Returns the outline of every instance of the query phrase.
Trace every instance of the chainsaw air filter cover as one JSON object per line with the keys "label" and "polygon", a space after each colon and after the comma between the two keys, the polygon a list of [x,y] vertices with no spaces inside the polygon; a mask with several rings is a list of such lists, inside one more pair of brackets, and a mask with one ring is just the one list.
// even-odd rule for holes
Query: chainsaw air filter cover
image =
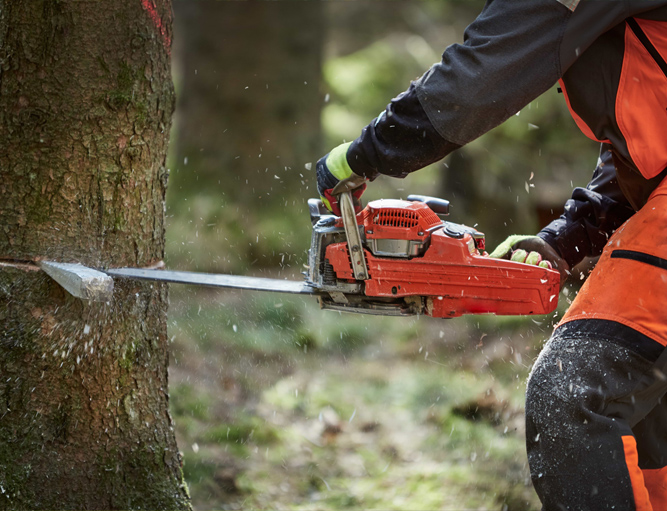
{"label": "chainsaw air filter cover", "polygon": [[431,230],[442,226],[442,221],[424,202],[408,202],[400,200],[378,200],[369,203],[361,214],[361,222],[364,227],[367,248],[376,256],[409,258],[422,255],[427,248]]}

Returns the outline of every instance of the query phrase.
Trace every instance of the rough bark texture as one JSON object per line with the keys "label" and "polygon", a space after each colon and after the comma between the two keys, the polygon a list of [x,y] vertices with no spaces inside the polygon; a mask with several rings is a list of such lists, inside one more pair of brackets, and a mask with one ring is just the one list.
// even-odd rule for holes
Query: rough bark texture
{"label": "rough bark texture", "polygon": [[[169,0],[132,0],[120,2],[37,0],[0,0],[0,260],[28,261],[43,258],[95,267],[148,265],[162,259],[164,247],[164,200],[167,174],[164,165],[174,99],[170,73],[171,6]],[[187,509],[189,504],[168,409],[167,376],[168,352],[166,330],[167,291],[163,286],[135,283],[117,283],[113,301],[105,304],[88,303],[72,297],[40,271],[0,265],[0,509]]]}

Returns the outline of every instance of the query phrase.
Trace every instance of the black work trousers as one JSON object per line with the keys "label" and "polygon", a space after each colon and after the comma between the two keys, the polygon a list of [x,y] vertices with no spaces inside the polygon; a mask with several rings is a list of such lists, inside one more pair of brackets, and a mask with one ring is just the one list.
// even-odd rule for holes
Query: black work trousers
{"label": "black work trousers", "polygon": [[608,320],[578,320],[564,324],[557,329],[536,361],[528,382],[526,402],[526,441],[532,481],[545,511],[566,510],[667,510],[667,395],[667,352],[661,344],[626,326]]}

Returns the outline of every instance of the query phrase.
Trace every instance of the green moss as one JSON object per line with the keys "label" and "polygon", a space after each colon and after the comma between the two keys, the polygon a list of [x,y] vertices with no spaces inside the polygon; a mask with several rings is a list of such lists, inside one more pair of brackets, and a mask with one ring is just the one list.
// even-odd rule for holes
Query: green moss
{"label": "green moss", "polygon": [[134,107],[135,105],[135,126],[142,129],[145,127],[148,111],[147,105],[143,102],[135,102]]}
{"label": "green moss", "polygon": [[[0,461],[0,484],[2,491],[0,494],[0,509],[30,509],[33,503],[36,499],[29,483],[29,479],[31,472],[31,467],[29,464],[23,465],[11,461],[5,464]],[[0,458],[3,460],[10,460],[16,455],[15,451],[11,454],[0,451]],[[12,446],[10,450],[14,450]]]}
{"label": "green moss", "polygon": [[120,62],[120,68],[117,74],[117,82],[119,90],[127,93],[131,92],[133,85],[137,78],[137,73],[125,62]]}
{"label": "green moss", "polygon": [[123,213],[119,212],[114,218],[113,225],[113,230],[117,232],[121,232],[125,230],[127,223],[125,216]]}
{"label": "green moss", "polygon": [[[31,413],[29,417],[21,412],[10,412],[2,416],[4,420],[0,425],[0,485],[2,489],[0,493],[0,509],[33,509],[36,499],[30,479],[33,471],[31,463],[31,456],[42,451],[44,444],[40,428],[34,427],[35,422],[39,420],[36,412]],[[11,407],[17,410],[23,409],[17,402]],[[21,415],[20,419],[15,418],[17,413]],[[24,461],[18,463],[19,458]]]}
{"label": "green moss", "polygon": [[42,224],[48,222],[51,218],[52,214],[51,207],[51,202],[47,196],[41,194],[36,189],[31,198],[32,199],[25,202],[26,217],[28,224]]}
{"label": "green moss", "polygon": [[112,491],[108,493],[114,497],[114,507],[128,509],[142,509],[148,501],[154,509],[189,509],[189,505],[183,503],[180,494],[175,488],[184,489],[184,481],[178,477],[166,476],[163,458],[166,446],[158,442],[154,445],[138,447],[129,452],[116,450],[111,450],[102,462],[101,466],[105,468],[104,479],[109,488],[123,488],[123,491]]}
{"label": "green moss", "polygon": [[[121,62],[116,77],[116,88],[107,92],[105,100],[108,106],[113,110],[119,110],[127,107],[131,105],[136,109],[137,116],[137,120],[142,126],[145,121],[147,112],[147,106],[140,101],[140,95],[137,89],[138,83],[142,78],[144,74],[135,70],[126,62]],[[108,67],[102,62],[103,68],[108,71]]]}
{"label": "green moss", "polygon": [[129,384],[132,377],[132,372],[136,359],[136,350],[137,352],[136,344],[133,342],[126,345],[121,355],[117,358],[117,362],[120,369],[119,379],[119,383],[122,388]]}
{"label": "green moss", "polygon": [[122,357],[118,361],[119,366],[123,369],[130,370],[133,366],[135,362],[136,358],[136,345],[133,341],[133,343],[126,345]]}
{"label": "green moss", "polygon": [[187,484],[183,468],[183,464],[182,463],[179,467],[179,471],[180,479],[182,482],[182,487],[188,499],[191,499],[191,496],[188,483]]}
{"label": "green moss", "polygon": [[120,110],[127,106],[130,103],[131,99],[129,95],[117,90],[111,90],[107,95],[107,103],[111,109],[115,111]]}

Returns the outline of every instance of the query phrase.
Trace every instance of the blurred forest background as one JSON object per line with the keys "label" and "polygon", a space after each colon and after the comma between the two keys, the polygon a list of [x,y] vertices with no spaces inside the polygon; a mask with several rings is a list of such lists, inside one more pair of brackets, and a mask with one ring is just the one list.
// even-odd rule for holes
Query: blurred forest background
{"label": "blurred forest background", "polygon": [[[273,294],[213,291],[171,286],[170,327],[172,354],[170,372],[171,406],[194,509],[482,509],[517,510],[540,509],[529,480],[523,442],[523,394],[528,371],[573,290],[568,286],[561,297],[559,312],[548,317],[517,318],[469,317],[451,320],[364,317],[319,310],[314,300]],[[178,100],[169,161],[167,264],[170,268],[300,279],[311,235],[306,200],[317,195],[311,164],[337,144],[351,140],[397,95],[434,63],[448,45],[462,41],[464,29],[483,8],[482,0],[214,1],[175,0],[173,71]],[[403,180],[380,178],[371,185],[364,198],[398,198],[417,192],[451,200],[450,220],[475,226],[486,233],[489,248],[514,233],[533,233],[559,213],[573,186],[585,186],[596,163],[597,147],[578,132],[555,86],[500,127],[442,161]]]}

